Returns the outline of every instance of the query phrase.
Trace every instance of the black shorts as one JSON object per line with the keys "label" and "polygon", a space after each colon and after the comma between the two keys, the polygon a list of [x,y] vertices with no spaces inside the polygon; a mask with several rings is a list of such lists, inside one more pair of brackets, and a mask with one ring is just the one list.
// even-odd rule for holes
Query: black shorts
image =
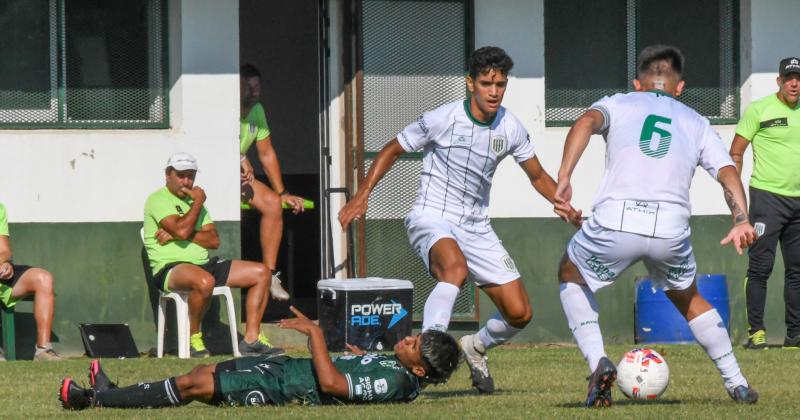
{"label": "black shorts", "polygon": [[[213,276],[215,280],[215,287],[224,286],[226,285],[229,274],[232,264],[232,260],[224,259],[217,257],[213,257],[206,263],[202,265],[196,265]],[[166,286],[165,281],[170,270],[176,266],[182,264],[192,264],[180,261],[167,264],[157,273],[152,277],[152,286],[161,291],[169,292]]]}
{"label": "black shorts", "polygon": [[25,297],[15,298],[11,297],[12,290],[24,273],[33,267],[26,265],[20,265],[12,264],[14,273],[11,279],[5,280],[0,280],[0,302],[7,307],[13,307],[17,301],[21,300]]}

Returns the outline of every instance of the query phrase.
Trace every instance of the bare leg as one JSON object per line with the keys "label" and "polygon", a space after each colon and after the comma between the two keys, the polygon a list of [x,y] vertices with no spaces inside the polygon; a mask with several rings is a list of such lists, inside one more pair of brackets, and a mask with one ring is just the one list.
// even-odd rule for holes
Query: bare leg
{"label": "bare leg", "polygon": [[253,185],[254,197],[248,202],[261,213],[260,230],[260,239],[262,250],[262,261],[270,271],[274,271],[276,267],[276,262],[283,231],[283,217],[280,196],[261,182],[254,180]]}
{"label": "bare leg", "polygon": [[246,306],[247,319],[245,331],[245,341],[250,342],[257,340],[260,332],[260,324],[269,299],[269,290],[271,279],[271,275],[263,264],[248,261],[234,260],[232,264],[226,285],[233,287],[248,289],[247,295]]}
{"label": "bare leg", "polygon": [[208,308],[213,291],[215,281],[212,275],[201,268],[191,264],[179,264],[172,269],[169,275],[169,289],[175,291],[183,291],[188,292],[188,299],[190,330],[190,335],[193,335],[201,331],[200,325],[203,317]]}
{"label": "bare leg", "polygon": [[19,298],[30,294],[34,294],[34,316],[37,326],[37,335],[36,344],[40,347],[45,347],[49,345],[54,311],[54,298],[53,277],[48,271],[38,268],[31,268],[21,276],[12,290],[12,297]]}

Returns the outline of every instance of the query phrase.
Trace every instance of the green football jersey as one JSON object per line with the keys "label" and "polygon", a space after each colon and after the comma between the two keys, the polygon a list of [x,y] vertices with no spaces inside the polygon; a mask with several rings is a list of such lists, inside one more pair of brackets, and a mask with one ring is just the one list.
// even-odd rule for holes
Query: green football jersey
{"label": "green football jersey", "polygon": [[271,135],[271,131],[267,122],[263,106],[259,103],[256,103],[245,118],[240,119],[240,154],[244,155],[254,142],[264,140]]}
{"label": "green football jersey", "polygon": [[402,365],[395,356],[367,354],[362,356],[348,355],[339,356],[333,360],[336,367],[347,379],[349,391],[348,400],[356,403],[397,402],[409,402],[415,399],[420,391],[420,385],[417,377]]}

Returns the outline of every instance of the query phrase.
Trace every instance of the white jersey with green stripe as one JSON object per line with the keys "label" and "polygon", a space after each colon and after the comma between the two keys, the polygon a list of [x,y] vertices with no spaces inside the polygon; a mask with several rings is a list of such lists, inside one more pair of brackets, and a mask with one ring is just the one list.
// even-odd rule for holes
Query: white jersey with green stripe
{"label": "white jersey with green stripe", "polygon": [[405,152],[423,150],[423,165],[417,199],[413,206],[413,210],[445,218],[470,232],[484,232],[490,229],[488,217],[488,208],[492,179],[499,162],[510,153],[518,163],[535,157],[534,148],[527,131],[519,120],[501,106],[492,121],[483,123],[475,119],[470,113],[469,100],[448,103],[421,115],[417,121],[409,125],[396,136]]}
{"label": "white jersey with green stripe", "polygon": [[709,121],[694,110],[661,91],[649,91],[614,95],[597,101],[590,107],[603,115],[604,123],[601,131],[606,141],[606,167],[599,193],[593,205],[593,216],[598,223],[609,229],[665,238],[677,237],[688,229],[688,221],[691,211],[689,189],[697,166],[702,166],[715,180],[720,169],[734,164],[718,134],[710,125]]}

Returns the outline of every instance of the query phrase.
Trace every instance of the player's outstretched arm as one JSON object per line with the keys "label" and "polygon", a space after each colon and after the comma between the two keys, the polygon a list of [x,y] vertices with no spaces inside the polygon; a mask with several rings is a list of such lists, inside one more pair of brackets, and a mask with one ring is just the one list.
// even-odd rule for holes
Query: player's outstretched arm
{"label": "player's outstretched arm", "polygon": [[751,245],[756,239],[756,233],[752,226],[750,225],[746,211],[747,206],[744,191],[738,171],[732,166],[728,166],[721,168],[718,172],[717,179],[722,186],[726,202],[731,212],[734,225],[726,236],[719,243],[724,246],[732,242],[739,256],[743,254],[743,249]]}
{"label": "player's outstretched arm", "polygon": [[405,151],[395,137],[379,152],[372,164],[360,188],[349,202],[339,211],[338,218],[343,229],[346,229],[352,221],[361,217],[367,212],[369,195],[378,183],[391,168],[396,161]]}
{"label": "player's outstretched arm", "polygon": [[536,190],[542,196],[555,206],[554,211],[562,220],[567,221],[578,227],[582,224],[582,211],[574,209],[569,203],[560,204],[555,202],[556,183],[544,169],[536,156],[520,163],[520,165],[530,180],[532,185]]}
{"label": "player's outstretched arm", "polygon": [[553,202],[557,213],[567,211],[571,206],[572,192],[571,181],[571,177],[579,159],[585,150],[592,134],[597,133],[603,125],[604,121],[603,114],[596,110],[590,109],[580,116],[575,122],[568,133],[565,143],[562,160],[558,174],[557,184]]}
{"label": "player's outstretched arm", "polygon": [[330,358],[322,329],[311,321],[306,316],[293,306],[290,306],[290,310],[295,314],[296,318],[284,319],[279,322],[279,328],[293,329],[309,337],[309,345],[312,355],[312,361],[314,366],[321,391],[334,397],[345,398],[349,398],[349,390],[346,378],[335,366]]}

